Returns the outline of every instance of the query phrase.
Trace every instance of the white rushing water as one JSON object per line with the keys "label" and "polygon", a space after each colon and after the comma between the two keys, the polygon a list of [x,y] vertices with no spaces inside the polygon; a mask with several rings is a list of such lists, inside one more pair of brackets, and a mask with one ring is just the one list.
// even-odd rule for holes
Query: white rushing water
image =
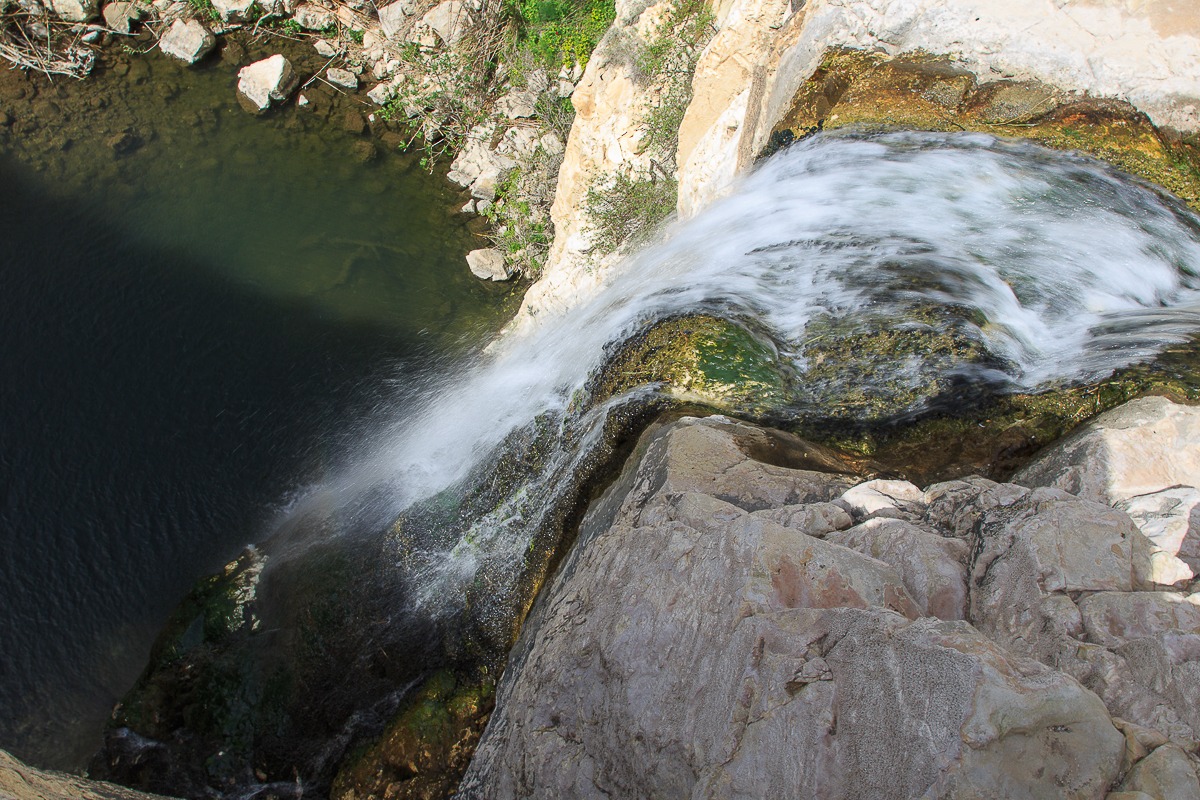
{"label": "white rushing water", "polygon": [[[1050,381],[1095,379],[1186,338],[1200,322],[1200,219],[1141,183],[1123,178],[1095,161],[979,135],[897,134],[873,138],[817,137],[779,153],[742,180],[734,191],[655,245],[624,262],[589,301],[506,346],[462,376],[432,380],[422,412],[397,422],[383,445],[357,471],[327,488],[322,500],[335,507],[370,506],[370,524],[388,524],[404,507],[458,484],[509,435],[544,414],[559,424],[612,345],[627,339],[649,321],[680,313],[701,311],[751,322],[768,330],[803,379],[805,327],[816,318],[832,319],[852,328],[861,321],[919,327],[913,308],[944,305],[965,309],[966,333],[995,356],[986,367],[970,362],[951,366],[967,379],[991,382],[1012,390],[1031,390]],[[415,567],[427,602],[448,609],[460,606],[462,591],[479,569],[513,569],[524,552],[529,530],[547,504],[535,499],[559,492],[587,444],[555,445],[540,478],[512,489],[508,499],[482,518],[463,522],[466,533],[456,543],[426,546]],[[892,365],[892,374],[861,379],[919,382],[929,364],[918,358]],[[606,409],[597,407],[574,429],[594,438]]]}

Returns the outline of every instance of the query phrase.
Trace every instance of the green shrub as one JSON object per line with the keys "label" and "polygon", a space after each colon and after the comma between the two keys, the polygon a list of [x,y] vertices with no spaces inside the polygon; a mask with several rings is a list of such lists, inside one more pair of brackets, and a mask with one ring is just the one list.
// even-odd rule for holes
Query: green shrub
{"label": "green shrub", "polygon": [[639,244],[665,218],[675,210],[679,186],[674,178],[651,172],[612,176],[607,185],[589,187],[585,205],[591,226],[593,249],[605,253],[613,252],[624,243]]}
{"label": "green shrub", "polygon": [[615,18],[615,0],[507,0],[506,9],[515,26],[515,49],[528,53],[538,65],[555,72],[563,65],[586,64],[595,48]]}

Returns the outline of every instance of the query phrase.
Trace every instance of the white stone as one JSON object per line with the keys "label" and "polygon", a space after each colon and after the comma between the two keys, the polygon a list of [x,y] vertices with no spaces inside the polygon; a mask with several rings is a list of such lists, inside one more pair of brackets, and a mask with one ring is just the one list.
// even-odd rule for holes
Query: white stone
{"label": "white stone", "polygon": [[326,77],[329,82],[335,86],[355,92],[358,88],[358,78],[351,72],[347,70],[338,68],[329,68],[326,72]]}
{"label": "white stone", "polygon": [[273,100],[285,100],[297,86],[298,80],[290,62],[280,53],[242,68],[238,74],[238,93],[255,108],[260,111],[266,110]]}
{"label": "white stone", "polygon": [[514,157],[517,161],[532,156],[538,147],[538,130],[526,127],[516,127],[506,130],[496,148],[497,154]]}
{"label": "white stone", "polygon": [[139,20],[144,16],[146,7],[136,0],[116,0],[105,5],[102,10],[102,16],[108,28],[119,33],[126,34],[130,32],[130,22]]}
{"label": "white stone", "polygon": [[847,504],[857,519],[880,517],[905,518],[912,516],[919,516],[924,510],[924,492],[910,482],[890,480],[873,480],[851,488],[840,498]]}
{"label": "white stone", "polygon": [[466,259],[471,272],[477,277],[484,280],[501,281],[509,279],[512,275],[505,262],[503,254],[498,250],[489,248],[474,250],[467,254]]}
{"label": "white stone", "polygon": [[563,153],[565,146],[558,136],[553,133],[546,133],[538,139],[538,143],[541,149],[548,154],[554,156]]}
{"label": "white stone", "polygon": [[424,48],[435,48],[441,41],[437,33],[429,26],[420,20],[410,30],[405,40],[406,42],[417,45]]}
{"label": "white stone", "polygon": [[165,54],[188,64],[193,64],[213,49],[216,42],[215,36],[201,23],[195,20],[176,19],[159,41],[159,49]]}
{"label": "white stone", "polygon": [[571,97],[575,89],[575,85],[567,80],[558,80],[556,91],[560,98],[566,98]]}
{"label": "white stone", "polygon": [[470,30],[470,17],[468,4],[462,0],[445,0],[423,15],[421,21],[436,33],[442,42],[453,49],[462,38]]}
{"label": "white stone", "polygon": [[1200,491],[1190,486],[1179,486],[1148,494],[1135,496],[1118,502],[1114,506],[1129,514],[1144,534],[1164,550],[1177,556],[1195,572],[1200,570]]}
{"label": "white stone", "polygon": [[85,22],[92,19],[96,16],[98,5],[97,0],[49,0],[50,9],[63,20],[69,22]]}
{"label": "white stone", "polygon": [[408,17],[414,13],[414,5],[408,0],[401,0],[384,6],[378,10],[381,28],[385,36],[390,39],[396,37],[400,29],[407,21]]}
{"label": "white stone", "polygon": [[496,111],[509,119],[516,119],[533,117],[536,113],[536,96],[530,91],[513,91],[500,98],[496,104]]}
{"label": "white stone", "polygon": [[390,102],[394,96],[396,91],[394,86],[389,83],[380,83],[367,92],[367,97],[377,105],[383,106]]}
{"label": "white stone", "polygon": [[460,210],[463,214],[476,214],[476,204],[477,202],[474,198],[465,204]]}
{"label": "white stone", "polygon": [[251,9],[255,6],[257,0],[212,0],[212,5],[225,23],[239,23],[248,21],[252,15]]}
{"label": "white stone", "polygon": [[334,57],[339,51],[337,45],[332,41],[324,39],[317,39],[314,44],[314,48],[318,54],[324,57]]}
{"label": "white stone", "polygon": [[[324,30],[334,25],[335,18],[332,12],[315,4],[305,3],[298,6],[293,16],[295,22],[307,30]],[[335,53],[321,54],[331,56]]]}

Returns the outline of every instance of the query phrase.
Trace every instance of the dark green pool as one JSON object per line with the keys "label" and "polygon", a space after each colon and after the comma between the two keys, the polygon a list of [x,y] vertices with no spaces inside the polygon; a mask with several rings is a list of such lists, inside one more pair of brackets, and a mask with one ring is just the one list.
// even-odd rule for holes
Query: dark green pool
{"label": "dark green pool", "polygon": [[[311,103],[256,118],[241,110],[235,99],[236,65],[280,50],[279,40],[235,44],[200,69],[183,69],[162,56],[110,49],[84,84],[0,71],[0,449],[0,745],[39,765],[77,768],[98,744],[102,720],[139,671],[156,630],[193,580],[236,556],[290,500],[348,460],[381,409],[402,409],[416,373],[453,370],[457,359],[498,330],[521,302],[516,288],[480,283],[467,272],[463,254],[482,245],[455,210],[463,201],[442,179],[426,174],[377,122],[372,133],[363,101],[314,84],[306,91]],[[289,50],[304,79],[326,62],[309,48]]]}

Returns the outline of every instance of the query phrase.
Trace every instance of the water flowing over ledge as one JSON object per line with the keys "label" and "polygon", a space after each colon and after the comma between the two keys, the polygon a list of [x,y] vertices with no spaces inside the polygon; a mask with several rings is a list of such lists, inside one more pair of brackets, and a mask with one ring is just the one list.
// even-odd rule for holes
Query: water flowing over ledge
{"label": "water flowing over ledge", "polygon": [[[799,379],[795,408],[816,411],[833,389],[805,380],[812,367],[802,352],[817,322],[847,338],[879,326],[949,332],[976,345],[961,357],[933,352],[878,366],[881,371],[838,379],[916,388],[949,374],[1004,390],[1030,391],[1053,381],[1089,381],[1154,355],[1165,344],[1182,341],[1200,324],[1200,222],[1186,207],[1099,162],[987,136],[906,133],[872,137],[817,137],[781,152],[746,178],[734,193],[625,263],[589,302],[545,324],[535,334],[502,344],[501,351],[460,380],[432,380],[423,412],[398,423],[388,443],[332,490],[352,506],[370,496],[371,524],[385,524],[403,509],[461,483],[514,432],[533,424],[574,429],[574,447],[557,444],[542,476],[566,471],[594,434],[604,408],[581,414],[590,380],[622,342],[656,319],[691,313],[713,314],[763,329]],[[425,571],[467,583],[503,539],[511,559],[521,555],[532,486],[510,487],[521,513],[507,503],[466,526],[472,531],[436,557],[427,551]],[[450,603],[440,579],[427,584],[423,596]]]}

